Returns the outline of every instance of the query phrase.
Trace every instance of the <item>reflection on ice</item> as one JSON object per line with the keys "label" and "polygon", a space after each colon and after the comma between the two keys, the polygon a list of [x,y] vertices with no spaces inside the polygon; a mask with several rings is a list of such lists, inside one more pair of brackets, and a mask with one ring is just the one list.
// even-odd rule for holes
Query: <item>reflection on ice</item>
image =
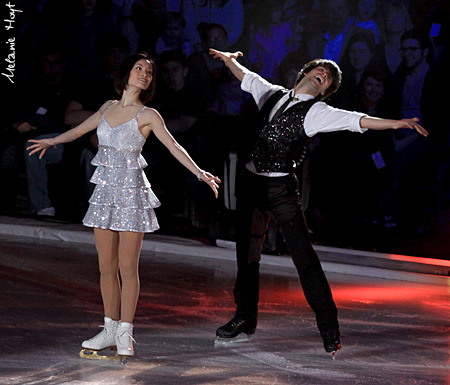
{"label": "reflection on ice", "polygon": [[89,245],[45,241],[31,242],[26,239],[0,236],[0,278],[2,293],[0,297],[0,336],[2,343],[0,366],[1,384],[77,384],[155,384],[159,385],[248,384],[289,384],[322,385],[385,384],[408,385],[413,384],[450,385],[450,298],[449,287],[327,273],[338,306],[343,346],[335,361],[324,351],[312,312],[307,306],[293,268],[278,266],[263,267],[261,278],[261,296],[258,328],[251,342],[227,348],[214,348],[215,329],[233,314],[232,290],[235,270],[235,261],[164,254],[143,251],[141,263],[141,295],[135,324],[136,354],[124,368],[119,362],[85,361],[77,356],[87,333],[97,326],[103,317],[98,285],[98,272],[95,249]]}

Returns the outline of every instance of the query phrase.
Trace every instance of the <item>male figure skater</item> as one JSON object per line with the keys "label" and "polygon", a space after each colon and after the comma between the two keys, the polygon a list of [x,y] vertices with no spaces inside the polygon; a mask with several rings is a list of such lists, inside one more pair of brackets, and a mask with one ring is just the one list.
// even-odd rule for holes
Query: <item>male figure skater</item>
{"label": "male figure skater", "polygon": [[325,350],[333,354],[341,348],[341,342],[336,308],[330,288],[317,255],[310,242],[301,204],[298,183],[294,172],[296,155],[308,139],[320,132],[347,130],[363,133],[367,129],[379,130],[409,128],[427,137],[428,133],[415,119],[391,120],[371,117],[361,113],[336,109],[329,106],[322,101],[338,89],[341,81],[341,71],[333,60],[317,59],[305,64],[299,73],[294,89],[288,90],[280,86],[271,84],[239,63],[236,58],[243,56],[241,52],[230,53],[210,49],[210,54],[224,62],[241,84],[242,90],[251,93],[259,108],[262,121],[248,146],[249,153],[240,157],[237,173],[236,190],[237,203],[236,232],[237,275],[234,291],[236,309],[235,316],[223,326],[217,329],[216,334],[220,341],[230,341],[242,333],[250,335],[256,331],[259,294],[259,262],[265,234],[269,221],[273,220],[280,226],[299,276],[306,299],[315,314],[318,328],[322,337]]}

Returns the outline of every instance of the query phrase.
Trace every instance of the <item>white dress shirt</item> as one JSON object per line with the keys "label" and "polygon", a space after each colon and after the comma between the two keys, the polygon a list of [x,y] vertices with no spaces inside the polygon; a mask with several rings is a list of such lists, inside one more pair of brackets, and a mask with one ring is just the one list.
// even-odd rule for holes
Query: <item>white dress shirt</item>
{"label": "white dress shirt", "polygon": [[[360,118],[367,116],[366,114],[358,112],[352,112],[332,107],[321,101],[313,104],[306,114],[304,121],[304,127],[305,133],[308,137],[312,137],[318,133],[341,131],[345,130],[362,133],[368,130],[360,127]],[[241,90],[251,93],[259,109],[261,109],[264,104],[272,94],[284,88],[284,87],[270,83],[254,72],[249,72],[244,77],[241,83]],[[288,105],[287,109],[300,102],[315,98],[309,94],[294,94],[295,99]],[[289,98],[291,93],[287,93],[274,106],[269,115],[269,122],[275,113],[284,102]],[[259,175],[270,176],[283,176],[287,173],[270,173],[259,173]],[[251,161],[246,167],[251,171],[257,173]]]}

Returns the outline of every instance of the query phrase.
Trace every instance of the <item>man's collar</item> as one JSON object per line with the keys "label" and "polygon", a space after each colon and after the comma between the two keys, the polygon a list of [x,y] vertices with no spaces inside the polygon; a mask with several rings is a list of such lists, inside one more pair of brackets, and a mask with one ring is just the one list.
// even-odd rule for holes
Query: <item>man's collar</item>
{"label": "man's collar", "polygon": [[[314,99],[314,96],[310,94],[300,93],[298,93],[294,95],[294,100],[297,101],[304,101]],[[293,94],[296,91],[292,91]]]}

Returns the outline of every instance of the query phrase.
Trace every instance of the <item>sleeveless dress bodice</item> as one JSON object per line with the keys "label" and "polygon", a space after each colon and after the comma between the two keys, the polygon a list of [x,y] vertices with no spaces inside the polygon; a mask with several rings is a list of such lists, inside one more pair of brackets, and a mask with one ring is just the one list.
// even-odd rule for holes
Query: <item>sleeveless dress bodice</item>
{"label": "sleeveless dress bodice", "polygon": [[145,107],[144,106],[132,120],[111,128],[105,117],[106,110],[102,115],[100,123],[97,129],[98,143],[98,151],[91,164],[97,167],[90,181],[96,185],[93,193],[89,201],[89,207],[83,221],[84,226],[120,231],[151,232],[160,229],[153,209],[161,205],[159,201],[151,189],[150,184],[143,170],[147,164],[141,153],[145,140],[138,127],[138,117]]}

